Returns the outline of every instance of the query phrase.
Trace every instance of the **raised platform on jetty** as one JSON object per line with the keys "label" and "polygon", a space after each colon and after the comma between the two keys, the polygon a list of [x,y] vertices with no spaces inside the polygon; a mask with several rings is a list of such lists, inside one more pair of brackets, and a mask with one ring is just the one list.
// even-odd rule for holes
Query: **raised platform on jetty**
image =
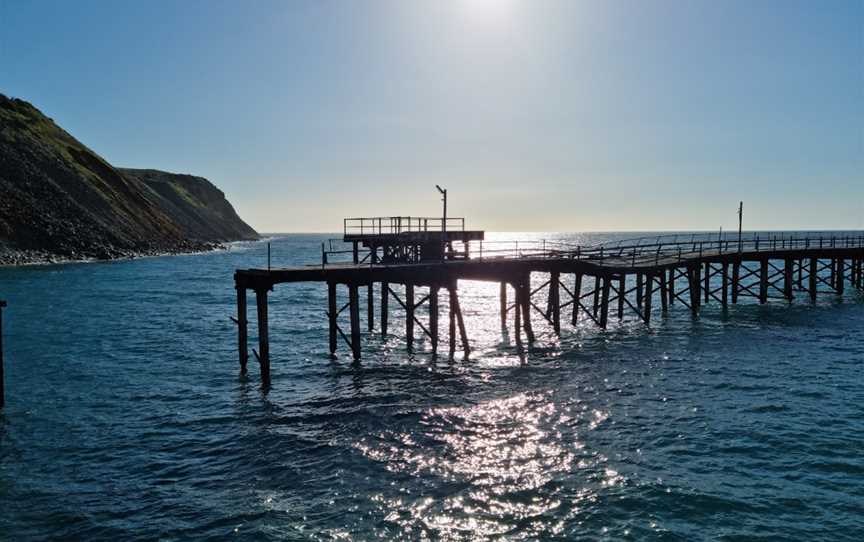
{"label": "raised platform on jetty", "polygon": [[[389,233],[371,231],[360,234],[370,236],[363,245],[367,252],[362,258],[355,244],[350,262],[332,262],[332,252],[322,249],[322,262],[313,265],[290,268],[237,270],[234,277],[237,291],[239,355],[241,371],[245,373],[248,356],[247,343],[246,292],[251,289],[256,295],[259,346],[255,354],[261,365],[262,384],[269,387],[270,371],[267,295],[278,283],[321,282],[328,286],[329,351],[335,356],[341,336],[357,361],[361,356],[360,288],[366,288],[366,331],[374,332],[375,298],[380,295],[380,334],[387,336],[391,299],[405,319],[406,347],[413,352],[415,328],[428,337],[433,356],[439,348],[439,292],[446,289],[449,321],[448,346],[450,357],[459,349],[469,356],[470,344],[458,297],[459,279],[499,282],[501,327],[506,330],[510,313],[517,347],[523,348],[523,332],[528,343],[534,341],[532,310],[558,334],[565,320],[575,325],[583,318],[604,329],[612,316],[622,320],[626,314],[635,315],[648,326],[656,312],[665,313],[677,304],[687,308],[696,318],[703,303],[716,302],[724,308],[747,296],[763,304],[774,298],[790,302],[799,294],[814,302],[819,294],[843,295],[845,287],[863,289],[864,235],[796,234],[755,234],[745,238],[708,234],[649,237],[580,247],[557,241],[495,243],[466,239],[462,251],[444,248],[431,259],[411,256],[424,239],[405,236],[403,245],[394,245]],[[337,307],[337,287],[347,288],[348,303]],[[348,311],[347,334],[340,323],[340,315]],[[541,274],[542,284],[532,286],[532,275]],[[388,250],[392,255],[401,250],[402,258],[384,257]],[[423,319],[418,309],[425,305],[428,309]],[[432,242],[447,242],[441,236]]]}

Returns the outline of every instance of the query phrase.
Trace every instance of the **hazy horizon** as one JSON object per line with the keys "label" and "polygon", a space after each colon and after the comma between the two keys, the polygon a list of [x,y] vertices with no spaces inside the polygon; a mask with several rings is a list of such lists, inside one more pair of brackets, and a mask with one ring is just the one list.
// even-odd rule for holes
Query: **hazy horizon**
{"label": "hazy horizon", "polygon": [[159,169],[205,176],[222,189],[242,217],[259,231],[305,233],[339,230],[343,216],[440,215],[436,183],[450,189],[449,215],[466,217],[469,227],[494,231],[708,231],[737,229],[737,201],[744,200],[746,230],[851,230],[864,225],[864,2],[638,2],[487,0],[412,2],[376,0],[367,2],[157,2],[142,4],[95,2],[6,2],[1,4],[0,92],[29,101],[115,166]]}

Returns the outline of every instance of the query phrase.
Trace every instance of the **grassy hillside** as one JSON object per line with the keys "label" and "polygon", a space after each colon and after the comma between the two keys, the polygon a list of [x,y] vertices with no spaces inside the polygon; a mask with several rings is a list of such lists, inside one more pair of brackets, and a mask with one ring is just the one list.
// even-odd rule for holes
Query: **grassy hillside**
{"label": "grassy hillside", "polygon": [[152,170],[118,170],[58,126],[29,103],[0,95],[0,263],[20,263],[33,260],[57,258],[111,258],[132,255],[205,249],[217,242],[258,237],[254,231],[240,219],[218,189],[203,178],[169,174]]}

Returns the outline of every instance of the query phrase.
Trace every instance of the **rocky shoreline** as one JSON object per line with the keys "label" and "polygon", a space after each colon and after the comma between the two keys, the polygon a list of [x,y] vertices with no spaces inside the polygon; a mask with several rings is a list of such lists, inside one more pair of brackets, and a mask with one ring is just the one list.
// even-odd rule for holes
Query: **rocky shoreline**
{"label": "rocky shoreline", "polygon": [[15,267],[20,266],[94,262],[136,259],[146,257],[203,253],[227,249],[224,243],[208,242],[183,241],[174,246],[168,247],[151,247],[140,249],[121,249],[113,247],[101,247],[97,250],[78,253],[71,251],[64,253],[51,252],[44,250],[24,250],[0,246],[0,267]]}

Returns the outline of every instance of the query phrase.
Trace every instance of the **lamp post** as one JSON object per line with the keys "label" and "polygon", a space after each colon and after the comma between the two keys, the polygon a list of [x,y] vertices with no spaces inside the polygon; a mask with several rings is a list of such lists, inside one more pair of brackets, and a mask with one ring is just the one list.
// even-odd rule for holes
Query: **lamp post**
{"label": "lamp post", "polygon": [[738,237],[738,243],[739,253],[742,252],[743,247],[742,244],[742,231],[743,209],[743,200],[739,204],[738,216],[739,220]]}
{"label": "lamp post", "polygon": [[442,196],[443,206],[442,233],[442,260],[446,259],[446,253],[447,241],[446,237],[447,217],[447,190],[442,188],[436,184],[437,189]]}

